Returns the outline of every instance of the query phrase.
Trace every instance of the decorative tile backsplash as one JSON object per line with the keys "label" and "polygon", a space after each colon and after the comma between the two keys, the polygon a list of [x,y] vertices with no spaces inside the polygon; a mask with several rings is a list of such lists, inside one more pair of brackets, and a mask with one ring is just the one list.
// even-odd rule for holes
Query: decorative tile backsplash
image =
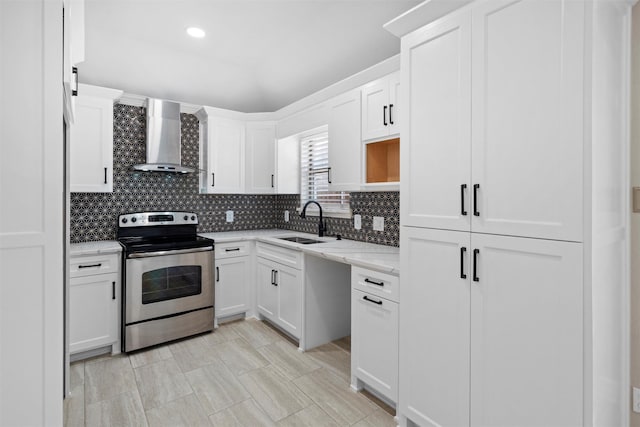
{"label": "decorative tile backsplash", "polygon": [[[132,165],[145,162],[145,108],[118,104],[114,108],[114,178],[113,193],[71,193],[70,231],[72,243],[99,240],[111,240],[116,238],[116,225],[118,215],[129,212],[166,210],[196,212],[199,218],[198,232],[204,232],[280,228],[313,233],[317,233],[317,218],[300,219],[295,209],[300,205],[299,195],[211,195],[199,193],[199,178],[197,174],[174,174],[135,172],[130,169]],[[362,230],[354,230],[351,219],[327,218],[328,235],[341,234],[344,238],[394,246],[399,246],[399,192],[377,192],[372,193],[351,193],[351,205],[353,213],[362,215]],[[199,151],[199,123],[196,116],[189,114],[181,114],[182,138],[182,164],[198,169]],[[372,231],[372,219],[373,215],[385,217],[385,232]],[[227,210],[234,210],[234,223],[227,223],[224,218]],[[284,210],[290,210],[290,222],[284,222]]]}
{"label": "decorative tile backsplash", "polygon": [[[360,231],[353,228],[353,219],[339,218],[326,218],[327,229],[326,234],[331,236],[339,234],[344,238],[348,239],[392,246],[399,246],[399,192],[352,192],[350,196],[352,213],[362,215],[362,227]],[[318,233],[318,217],[308,217],[302,220],[296,210],[300,205],[300,195],[277,195],[276,199],[275,216],[276,214],[275,225],[279,228],[303,232]],[[374,231],[372,227],[373,216],[384,216],[384,232]],[[285,222],[284,217],[285,209],[290,212],[290,222]]]}

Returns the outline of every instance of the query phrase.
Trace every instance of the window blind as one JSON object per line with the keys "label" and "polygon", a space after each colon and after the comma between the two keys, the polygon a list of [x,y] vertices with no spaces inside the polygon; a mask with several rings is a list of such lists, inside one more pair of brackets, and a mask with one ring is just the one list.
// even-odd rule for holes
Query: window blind
{"label": "window blind", "polygon": [[[328,154],[329,150],[328,139],[328,131],[324,131],[305,136],[301,138],[301,208],[308,200],[315,200],[321,204],[324,211],[331,212],[350,213],[350,197],[349,193],[337,191],[330,191],[329,186],[329,175],[330,175]],[[310,209],[313,207],[309,206],[309,210],[314,211]]]}

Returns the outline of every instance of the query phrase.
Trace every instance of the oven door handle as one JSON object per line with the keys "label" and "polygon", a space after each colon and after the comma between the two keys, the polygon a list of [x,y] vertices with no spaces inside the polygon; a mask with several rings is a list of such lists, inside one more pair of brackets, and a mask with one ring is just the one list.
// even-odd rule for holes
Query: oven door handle
{"label": "oven door handle", "polygon": [[159,256],[179,254],[197,253],[198,252],[213,251],[213,246],[208,246],[206,247],[196,248],[176,250],[160,251],[153,252],[135,253],[130,254],[126,257],[130,259],[133,258],[142,258]]}

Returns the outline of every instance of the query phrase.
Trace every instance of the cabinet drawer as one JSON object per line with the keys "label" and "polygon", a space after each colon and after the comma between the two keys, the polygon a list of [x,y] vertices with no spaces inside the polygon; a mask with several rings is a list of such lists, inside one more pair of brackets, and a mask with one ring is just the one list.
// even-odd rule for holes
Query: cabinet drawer
{"label": "cabinet drawer", "polygon": [[250,253],[250,241],[237,241],[238,242],[215,243],[215,259],[221,259],[249,255]]}
{"label": "cabinet drawer", "polygon": [[266,244],[258,241],[256,245],[257,256],[272,260],[287,266],[290,266],[298,270],[302,269],[302,254],[300,251],[284,248],[276,245]]}
{"label": "cabinet drawer", "polygon": [[397,302],[399,301],[399,277],[354,266],[352,269],[351,277],[353,289],[355,289],[375,295]]}
{"label": "cabinet drawer", "polygon": [[119,272],[119,254],[103,254],[101,255],[95,255],[71,257],[70,262],[70,277],[80,277],[98,274],[111,273],[115,273]]}

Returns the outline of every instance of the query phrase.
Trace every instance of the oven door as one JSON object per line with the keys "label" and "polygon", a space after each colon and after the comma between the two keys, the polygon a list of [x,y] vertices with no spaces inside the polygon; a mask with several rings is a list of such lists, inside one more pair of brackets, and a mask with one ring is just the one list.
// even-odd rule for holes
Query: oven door
{"label": "oven door", "polygon": [[214,288],[213,275],[214,253],[212,248],[198,249],[136,254],[131,255],[126,259],[125,294],[125,323],[128,324],[176,314],[213,306],[214,302]]}

